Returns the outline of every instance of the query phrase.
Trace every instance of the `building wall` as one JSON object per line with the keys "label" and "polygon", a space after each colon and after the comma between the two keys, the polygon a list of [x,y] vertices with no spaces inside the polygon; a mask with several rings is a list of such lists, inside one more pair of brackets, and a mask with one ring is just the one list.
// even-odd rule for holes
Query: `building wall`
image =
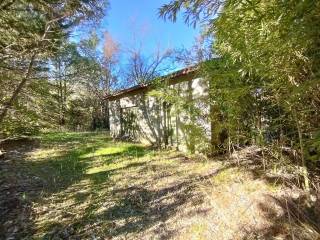
{"label": "building wall", "polygon": [[197,144],[189,141],[187,132],[188,130],[188,122],[196,123],[201,131],[209,141],[210,137],[209,104],[208,84],[204,79],[198,78],[179,82],[170,86],[178,90],[179,94],[187,101],[192,101],[202,112],[195,119],[191,119],[187,114],[179,113],[177,115],[173,105],[168,111],[168,106],[153,96],[149,96],[147,92],[143,91],[130,95],[124,96],[109,102],[110,110],[110,128],[112,136],[117,138],[121,137],[146,143],[158,145],[170,145],[175,146],[182,150],[186,151],[189,144],[193,145]]}

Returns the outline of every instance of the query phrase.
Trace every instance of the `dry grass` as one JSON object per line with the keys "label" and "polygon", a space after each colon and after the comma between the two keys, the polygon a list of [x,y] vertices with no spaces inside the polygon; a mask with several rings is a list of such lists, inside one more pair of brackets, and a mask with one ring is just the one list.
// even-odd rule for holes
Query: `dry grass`
{"label": "dry grass", "polygon": [[256,175],[250,166],[244,167],[236,166],[230,161],[217,161],[205,159],[195,159],[172,150],[157,151],[138,144],[114,142],[102,134],[87,134],[66,133],[43,135],[40,147],[21,156],[20,164],[15,166],[18,171],[23,169],[23,178],[34,179],[38,187],[26,189],[20,194],[31,203],[32,214],[28,217],[30,222],[26,231],[19,235],[19,239],[89,239],[234,239],[293,239],[314,239],[318,236],[313,225],[307,238],[299,238],[299,231],[292,231],[292,225],[297,229],[307,226],[307,221],[297,222],[292,214],[289,220],[283,205],[276,201],[270,200],[270,196],[279,196],[285,191],[282,187]]}

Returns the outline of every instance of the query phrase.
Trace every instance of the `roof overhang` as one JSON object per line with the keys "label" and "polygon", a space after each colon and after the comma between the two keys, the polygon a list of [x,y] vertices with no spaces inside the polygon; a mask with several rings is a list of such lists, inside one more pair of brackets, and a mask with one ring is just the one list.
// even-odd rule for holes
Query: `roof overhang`
{"label": "roof overhang", "polygon": [[[165,81],[168,80],[168,84],[171,85],[181,82],[191,80],[194,75],[198,69],[198,66],[194,66],[192,67],[188,67],[177,71],[167,75],[161,77],[161,81]],[[139,92],[144,92],[149,90],[153,88],[154,86],[154,81],[145,84],[141,84],[125,89],[116,92],[105,96],[105,99],[110,100],[115,100],[129,95],[133,95]],[[193,76],[189,78],[182,78],[187,76]]]}

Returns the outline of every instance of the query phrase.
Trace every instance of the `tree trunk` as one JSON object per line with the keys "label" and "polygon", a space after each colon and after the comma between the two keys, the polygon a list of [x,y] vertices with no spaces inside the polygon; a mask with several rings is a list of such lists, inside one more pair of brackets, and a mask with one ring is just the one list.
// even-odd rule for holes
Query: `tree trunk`
{"label": "tree trunk", "polygon": [[109,123],[110,119],[109,106],[109,100],[102,100],[102,104],[100,105],[104,106],[102,108],[103,120],[104,124],[104,128],[109,131],[110,131],[110,121]]}
{"label": "tree trunk", "polygon": [[13,106],[14,102],[16,101],[19,94],[23,88],[30,77],[34,63],[35,58],[36,54],[34,53],[31,57],[27,70],[24,76],[21,81],[17,87],[14,91],[11,97],[4,105],[4,107],[0,115],[0,126],[3,122],[3,121],[7,114],[9,109]]}

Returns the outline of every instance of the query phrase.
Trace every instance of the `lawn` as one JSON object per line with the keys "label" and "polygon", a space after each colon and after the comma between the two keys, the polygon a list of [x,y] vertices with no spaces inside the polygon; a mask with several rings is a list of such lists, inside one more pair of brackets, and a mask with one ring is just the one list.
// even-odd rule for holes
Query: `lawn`
{"label": "lawn", "polygon": [[[7,231],[5,237],[11,236],[15,239],[184,239],[243,239],[262,235],[259,230],[276,227],[276,223],[261,212],[261,205],[264,201],[263,196],[277,192],[276,186],[254,176],[251,172],[233,166],[224,161],[207,159],[203,157],[187,156],[174,150],[164,150],[160,151],[138,144],[112,141],[105,133],[51,133],[40,136],[40,144],[8,152],[8,159],[3,167],[2,186],[5,179],[10,189],[9,194],[20,203],[13,204],[15,210],[8,210],[4,226]],[[8,171],[15,166],[16,172]],[[270,206],[264,205],[264,212]],[[14,179],[14,184],[7,180]]]}

